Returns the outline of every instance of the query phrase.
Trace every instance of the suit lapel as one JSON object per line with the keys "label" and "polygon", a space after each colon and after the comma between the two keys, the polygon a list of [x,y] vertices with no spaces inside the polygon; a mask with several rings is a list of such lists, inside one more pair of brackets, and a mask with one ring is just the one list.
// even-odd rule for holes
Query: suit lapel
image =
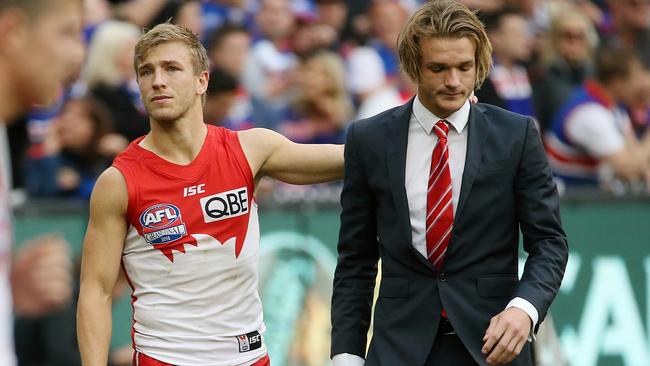
{"label": "suit lapel", "polygon": [[435,267],[413,247],[409,206],[405,185],[406,156],[408,139],[408,133],[412,111],[413,98],[411,101],[395,111],[392,115],[390,119],[385,120],[387,162],[387,166],[392,195],[396,210],[395,214],[397,226],[401,232],[401,237],[405,240],[399,240],[398,245],[403,246],[401,253],[410,253],[411,258],[416,257],[419,262],[432,271],[436,271]]}
{"label": "suit lapel", "polygon": [[411,232],[410,214],[409,210],[405,185],[406,149],[407,151],[408,132],[413,100],[412,100],[396,110],[388,119],[384,120],[385,128],[384,127],[385,134],[387,167],[392,195],[396,209],[395,215],[398,222],[399,227],[403,234],[404,242],[411,246],[412,237]]}
{"label": "suit lapel", "polygon": [[483,114],[476,106],[472,104],[468,124],[468,137],[466,158],[457,208],[454,219],[457,222],[469,195],[480,165],[484,144],[487,134],[487,120]]}

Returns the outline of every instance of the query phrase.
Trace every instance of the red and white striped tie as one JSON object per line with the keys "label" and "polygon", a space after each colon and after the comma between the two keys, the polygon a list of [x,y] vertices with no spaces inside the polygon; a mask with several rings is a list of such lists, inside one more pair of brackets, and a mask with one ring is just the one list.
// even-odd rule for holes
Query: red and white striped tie
{"label": "red and white striped tie", "polygon": [[436,123],[433,129],[438,138],[438,142],[433,150],[427,195],[426,234],[427,251],[428,259],[440,271],[451,235],[453,224],[452,185],[449,163],[449,157],[447,136],[449,130],[449,126],[446,121],[441,120]]}

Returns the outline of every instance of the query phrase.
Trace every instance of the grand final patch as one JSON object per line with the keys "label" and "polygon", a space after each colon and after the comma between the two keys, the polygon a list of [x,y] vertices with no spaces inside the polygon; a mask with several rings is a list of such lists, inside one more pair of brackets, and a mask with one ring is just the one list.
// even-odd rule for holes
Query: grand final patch
{"label": "grand final patch", "polygon": [[170,204],[162,203],[147,208],[140,216],[139,220],[143,230],[142,234],[147,243],[151,245],[159,245],[173,242],[187,235],[186,225],[182,221],[181,212],[177,206]]}

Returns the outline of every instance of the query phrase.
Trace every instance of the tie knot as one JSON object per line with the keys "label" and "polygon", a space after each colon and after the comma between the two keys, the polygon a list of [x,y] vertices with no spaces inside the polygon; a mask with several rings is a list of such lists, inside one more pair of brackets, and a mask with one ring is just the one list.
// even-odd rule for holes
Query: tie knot
{"label": "tie knot", "polygon": [[444,120],[440,120],[434,125],[434,129],[433,130],[439,139],[443,139],[444,137],[446,140],[449,131],[449,127],[448,123]]}

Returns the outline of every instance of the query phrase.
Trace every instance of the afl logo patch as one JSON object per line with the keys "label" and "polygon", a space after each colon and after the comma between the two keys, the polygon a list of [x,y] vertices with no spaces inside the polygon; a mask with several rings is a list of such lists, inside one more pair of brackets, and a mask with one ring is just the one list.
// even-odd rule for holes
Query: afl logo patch
{"label": "afl logo patch", "polygon": [[157,244],[163,244],[175,241],[187,235],[186,226],[182,221],[181,212],[177,206],[170,204],[157,204],[146,209],[140,216],[139,221],[143,230],[143,236],[148,243],[152,245]]}

